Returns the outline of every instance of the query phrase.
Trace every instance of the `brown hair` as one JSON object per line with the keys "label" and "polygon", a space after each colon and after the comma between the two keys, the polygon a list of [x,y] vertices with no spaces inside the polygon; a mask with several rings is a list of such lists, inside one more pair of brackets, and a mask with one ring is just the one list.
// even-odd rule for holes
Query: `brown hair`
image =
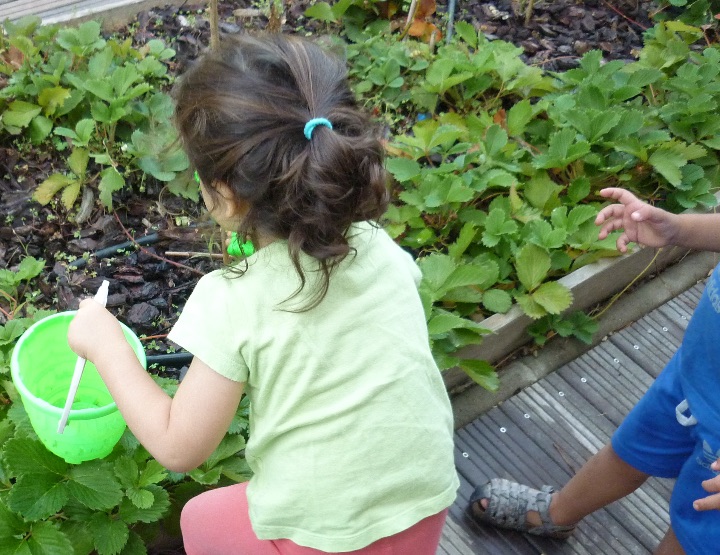
{"label": "brown hair", "polygon": [[[293,297],[305,287],[306,279],[300,260],[300,251],[318,260],[323,280],[304,311],[317,305],[325,297],[333,268],[350,253],[346,232],[353,222],[378,219],[386,210],[388,199],[387,182],[383,164],[384,151],[369,117],[360,110],[348,85],[345,62],[308,40],[277,34],[253,35],[243,34],[224,38],[216,51],[208,52],[183,75],[175,89],[177,127],[189,160],[212,195],[212,184],[219,181],[228,185],[235,196],[251,204],[238,232],[252,238],[255,232],[288,240],[290,258],[300,278],[300,285]],[[333,128],[316,126],[309,141],[304,134],[305,123],[316,117],[328,118]]]}

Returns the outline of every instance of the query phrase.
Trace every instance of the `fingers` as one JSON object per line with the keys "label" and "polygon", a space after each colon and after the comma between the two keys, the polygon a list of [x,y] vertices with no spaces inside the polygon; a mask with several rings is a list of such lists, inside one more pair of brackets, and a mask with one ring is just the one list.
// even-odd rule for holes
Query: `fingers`
{"label": "fingers", "polygon": [[[713,510],[720,510],[720,475],[702,482],[702,487],[708,492],[712,494],[704,498],[698,499],[693,503],[693,507],[698,511]],[[720,471],[720,458],[711,464],[711,470],[716,471]]]}

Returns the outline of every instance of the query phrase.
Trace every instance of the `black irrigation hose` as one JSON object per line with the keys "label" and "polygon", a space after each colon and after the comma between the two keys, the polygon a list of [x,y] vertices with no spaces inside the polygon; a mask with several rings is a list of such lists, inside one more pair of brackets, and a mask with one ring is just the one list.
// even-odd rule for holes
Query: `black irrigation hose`
{"label": "black irrigation hose", "polygon": [[[128,241],[99,250],[89,256],[99,259],[108,258],[117,254],[121,251],[132,247],[136,244],[142,246],[150,245],[159,241],[159,237],[158,233],[153,233],[134,240],[135,241]],[[79,258],[69,264],[68,267],[79,268],[84,267],[90,258]]]}
{"label": "black irrigation hose", "polygon": [[156,355],[149,355],[146,357],[148,366],[155,364],[161,365],[161,366],[177,368],[187,365],[192,361],[193,355],[188,352],[177,352],[173,353]]}

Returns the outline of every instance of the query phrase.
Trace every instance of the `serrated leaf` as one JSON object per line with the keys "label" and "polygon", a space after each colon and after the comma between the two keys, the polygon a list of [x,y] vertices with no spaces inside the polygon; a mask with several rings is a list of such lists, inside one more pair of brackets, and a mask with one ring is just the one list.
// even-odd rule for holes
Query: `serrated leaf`
{"label": "serrated leaf", "polygon": [[496,372],[493,366],[486,361],[482,360],[471,360],[461,360],[459,365],[477,384],[490,391],[496,391],[499,386],[499,380]]}
{"label": "serrated leaf", "polygon": [[63,191],[61,196],[61,200],[65,208],[69,210],[73,207],[80,193],[81,187],[80,181],[74,181],[66,187]]}
{"label": "serrated leaf", "polygon": [[86,144],[90,141],[95,130],[95,120],[88,118],[80,120],[76,125],[75,130],[77,138],[83,143]]}
{"label": "serrated leaf", "polygon": [[512,296],[506,291],[498,289],[491,289],[483,293],[482,300],[483,306],[488,310],[494,313],[505,313],[512,307]]}
{"label": "serrated leaf", "polygon": [[74,182],[74,179],[61,174],[54,174],[50,176],[39,185],[33,194],[33,199],[43,205],[47,205],[60,190]]}
{"label": "serrated leaf", "polygon": [[44,112],[46,116],[50,116],[54,114],[58,108],[63,106],[64,102],[70,97],[70,90],[60,86],[45,88],[38,96],[38,104],[44,108]]}
{"label": "serrated leaf", "polygon": [[457,264],[450,256],[436,253],[418,259],[418,263],[423,275],[422,282],[423,286],[433,293],[442,289],[444,284],[452,273],[457,268]]}
{"label": "serrated leaf", "polygon": [[567,287],[557,282],[547,282],[539,286],[532,294],[533,300],[545,309],[549,314],[558,314],[569,307],[572,302],[572,293]]}
{"label": "serrated leaf", "polygon": [[67,555],[74,552],[73,547],[68,537],[57,528],[57,526],[49,522],[36,522],[33,526],[29,537],[27,541],[27,545],[32,555]]}
{"label": "serrated leaf", "polygon": [[465,318],[460,317],[453,313],[443,311],[433,316],[428,323],[428,333],[431,335],[443,335],[455,328],[471,329],[481,331],[486,329],[476,323]]}
{"label": "serrated leaf", "polygon": [[243,436],[239,435],[234,435],[232,436],[226,435],[218,446],[206,461],[203,466],[207,469],[212,468],[226,459],[236,456],[238,452],[245,448],[245,440]]}
{"label": "serrated leaf", "polygon": [[508,134],[512,136],[519,136],[523,134],[527,125],[533,119],[533,111],[531,103],[527,98],[514,104],[507,112],[507,122]]}
{"label": "serrated leaf", "polygon": [[150,459],[147,464],[144,470],[141,472],[138,484],[142,487],[152,484],[155,484],[163,480],[167,477],[167,472],[163,466],[154,459]]}
{"label": "serrated leaf", "polygon": [[146,509],[151,507],[154,502],[154,497],[152,493],[146,489],[131,487],[126,490],[126,495],[135,506],[141,509]]}
{"label": "serrated leaf", "polygon": [[120,505],[118,514],[123,521],[129,524],[133,524],[137,522],[151,523],[160,520],[166,513],[170,506],[170,501],[168,491],[157,485],[151,484],[145,488],[152,493],[154,498],[154,502],[152,506],[143,509],[136,506],[127,498],[123,499]]}
{"label": "serrated leaf", "polygon": [[7,441],[4,450],[4,457],[12,476],[37,475],[63,475],[67,472],[68,464],[59,457],[51,453],[38,441],[28,438],[15,438]]}
{"label": "serrated leaf", "polygon": [[147,555],[147,549],[144,542],[140,536],[136,533],[131,530],[126,544],[122,550],[119,555]]}
{"label": "serrated leaf", "polygon": [[520,249],[515,258],[515,266],[519,280],[528,291],[532,291],[538,287],[545,279],[551,267],[551,259],[549,254],[542,248],[532,244],[527,244]]}
{"label": "serrated leaf", "polygon": [[101,179],[99,185],[100,199],[104,206],[109,209],[112,208],[112,193],[122,189],[125,185],[125,181],[123,177],[115,168],[111,166],[104,169],[101,173]]}
{"label": "serrated leaf", "polygon": [[42,110],[42,107],[26,102],[17,100],[11,103],[10,102],[8,109],[0,115],[0,121],[4,124],[10,126],[22,128],[27,127],[35,116],[39,115]]}
{"label": "serrated leaf", "polygon": [[682,179],[681,168],[689,161],[683,154],[672,149],[665,148],[661,148],[652,153],[648,160],[649,164],[653,166],[669,183],[676,186],[680,185]]}
{"label": "serrated leaf", "polygon": [[537,319],[547,315],[547,311],[540,305],[529,295],[525,294],[521,295],[517,295],[515,299],[517,303],[522,309],[525,314],[531,318]]}
{"label": "serrated leaf", "polygon": [[68,165],[75,175],[82,179],[83,179],[89,160],[89,154],[87,150],[82,148],[75,148],[68,158]]}
{"label": "serrated leaf", "polygon": [[420,175],[421,171],[420,165],[414,160],[403,158],[388,158],[386,161],[386,169],[400,182],[408,181]]}
{"label": "serrated leaf", "polygon": [[330,5],[326,2],[316,2],[305,10],[304,14],[306,17],[321,21],[328,23],[332,23],[338,21]]}
{"label": "serrated leaf", "polygon": [[95,513],[89,523],[94,532],[94,545],[99,555],[117,555],[127,543],[129,535],[129,530],[127,524],[121,520],[114,519],[109,515],[105,513]]}
{"label": "serrated leaf", "polygon": [[45,519],[57,513],[68,500],[68,494],[66,486],[61,476],[50,474],[21,475],[8,493],[8,507],[12,510],[23,515],[28,520],[33,521]]}
{"label": "serrated leaf", "polygon": [[139,471],[137,463],[133,459],[128,456],[122,456],[114,461],[114,472],[122,487],[129,488],[135,485],[138,479]]}
{"label": "serrated leaf", "polygon": [[477,233],[477,228],[471,223],[466,223],[462,228],[455,242],[448,247],[448,254],[454,259],[458,260],[472,243]]}
{"label": "serrated leaf", "polygon": [[87,507],[99,510],[109,509],[119,504],[123,496],[122,490],[110,466],[103,462],[87,462],[70,469],[68,487],[70,494]]}
{"label": "serrated leaf", "polygon": [[201,484],[206,485],[215,485],[219,481],[221,474],[221,467],[216,467],[208,471],[198,468],[192,470],[189,474],[192,479]]}
{"label": "serrated leaf", "polygon": [[486,132],[485,141],[486,148],[488,156],[494,156],[500,152],[507,144],[508,140],[507,132],[498,125],[491,125]]}
{"label": "serrated leaf", "polygon": [[43,271],[46,261],[37,259],[31,256],[27,256],[22,259],[15,273],[16,275],[16,279],[21,281],[30,279],[38,276]]}

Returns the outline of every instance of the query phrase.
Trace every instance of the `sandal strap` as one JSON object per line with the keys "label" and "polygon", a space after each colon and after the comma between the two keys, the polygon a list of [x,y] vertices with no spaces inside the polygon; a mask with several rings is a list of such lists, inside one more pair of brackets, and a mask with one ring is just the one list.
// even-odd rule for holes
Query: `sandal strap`
{"label": "sandal strap", "polygon": [[[496,478],[477,488],[473,494],[470,502],[473,507],[482,499],[488,499],[488,507],[484,510],[474,510],[474,514],[477,520],[506,528],[541,536],[558,537],[566,537],[572,534],[576,526],[558,526],[552,523],[549,513],[549,506],[554,489],[550,486],[544,486],[539,490],[506,479]],[[532,526],[526,521],[528,511],[536,511],[540,516],[542,524],[538,526]]]}

